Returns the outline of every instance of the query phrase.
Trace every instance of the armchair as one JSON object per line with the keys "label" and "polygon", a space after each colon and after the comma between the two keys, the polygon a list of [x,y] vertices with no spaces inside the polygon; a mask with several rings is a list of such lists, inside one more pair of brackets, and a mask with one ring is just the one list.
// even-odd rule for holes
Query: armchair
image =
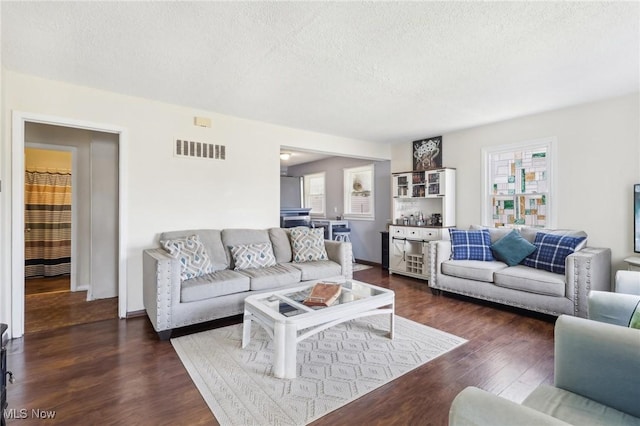
{"label": "armchair", "polygon": [[[637,404],[640,392],[640,330],[614,325],[616,321],[622,321],[622,315],[608,316],[599,294],[590,299],[599,318],[607,318],[608,322],[603,322],[564,315],[559,317],[555,326],[555,369],[554,386],[541,385],[529,395],[521,405],[477,388],[469,387],[458,394],[452,403],[449,418],[449,425],[490,425],[494,426],[519,424],[534,425],[640,425],[640,404]],[[632,302],[621,294],[610,293],[609,295],[618,296],[619,306],[627,308]]]}
{"label": "armchair", "polygon": [[615,279],[614,293],[598,291],[591,291],[588,296],[589,319],[598,321],[627,327],[630,323],[631,318],[640,302],[640,271],[627,271],[621,270],[616,272]]}
{"label": "armchair", "polygon": [[617,293],[622,293],[629,294],[640,295],[640,271],[630,271],[620,270],[616,272],[615,280],[615,284],[614,291]]}

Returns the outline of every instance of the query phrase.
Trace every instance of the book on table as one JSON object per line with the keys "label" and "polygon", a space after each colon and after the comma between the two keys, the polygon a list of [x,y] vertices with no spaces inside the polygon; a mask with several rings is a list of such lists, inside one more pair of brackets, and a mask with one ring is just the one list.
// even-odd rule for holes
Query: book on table
{"label": "book on table", "polygon": [[306,306],[329,306],[340,296],[342,288],[340,284],[332,283],[316,283],[312,289],[309,295],[303,302]]}

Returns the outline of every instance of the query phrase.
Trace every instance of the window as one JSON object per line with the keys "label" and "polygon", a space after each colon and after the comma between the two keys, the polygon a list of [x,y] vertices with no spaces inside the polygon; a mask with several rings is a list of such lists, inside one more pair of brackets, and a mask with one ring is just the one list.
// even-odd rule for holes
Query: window
{"label": "window", "polygon": [[344,216],[353,219],[374,219],[374,164],[361,167],[344,169]]}
{"label": "window", "polygon": [[555,215],[551,208],[553,204],[553,181],[554,175],[553,164],[556,142],[555,137],[539,140],[483,149],[484,164],[483,209],[482,223],[487,226],[519,226],[524,225],[540,227],[550,227],[554,226]]}
{"label": "window", "polygon": [[304,175],[304,189],[305,199],[304,203],[305,207],[311,208],[310,214],[314,216],[320,216],[324,217],[326,212],[325,211],[326,200],[325,193],[325,172],[307,175]]}

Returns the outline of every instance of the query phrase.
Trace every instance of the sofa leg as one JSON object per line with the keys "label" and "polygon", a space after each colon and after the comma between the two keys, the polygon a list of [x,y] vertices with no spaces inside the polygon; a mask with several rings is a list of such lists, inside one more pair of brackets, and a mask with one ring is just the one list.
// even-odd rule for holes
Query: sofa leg
{"label": "sofa leg", "polygon": [[157,332],[158,336],[161,341],[166,341],[170,339],[171,335],[173,330],[171,329],[167,329],[169,330],[165,330]]}
{"label": "sofa leg", "polygon": [[431,288],[431,291],[433,295],[438,296],[442,294],[442,290],[434,288]]}

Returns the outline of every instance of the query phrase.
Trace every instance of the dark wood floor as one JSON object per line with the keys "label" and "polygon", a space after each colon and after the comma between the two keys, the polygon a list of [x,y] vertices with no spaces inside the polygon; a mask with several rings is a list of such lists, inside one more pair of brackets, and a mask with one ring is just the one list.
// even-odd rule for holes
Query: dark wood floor
{"label": "dark wood floor", "polygon": [[25,333],[29,334],[46,331],[108,319],[116,319],[118,315],[118,298],[103,299],[87,301],[87,291],[70,292],[70,277],[41,278],[25,280]]}
{"label": "dark wood floor", "polygon": [[45,277],[29,278],[25,280],[25,295],[48,293],[70,291],[70,277],[68,276]]}
{"label": "dark wood floor", "polygon": [[[159,342],[146,316],[125,320],[111,319],[30,334],[9,343],[8,363],[18,382],[8,388],[9,408],[52,410],[57,416],[46,424],[94,424],[213,425],[217,423],[180,361],[169,342]],[[432,295],[424,282],[396,275],[390,276],[378,267],[354,273],[357,279],[393,289],[396,293],[396,314],[468,339],[467,343],[318,420],[313,425],[446,425],[450,403],[457,393],[467,386],[473,385],[518,402],[541,383],[553,383],[553,318],[536,316],[454,297]],[[207,328],[241,322],[240,316],[206,325]],[[9,424],[42,424],[42,419],[28,418],[23,420],[10,420]],[[179,335],[205,328],[199,326],[173,334]]]}

